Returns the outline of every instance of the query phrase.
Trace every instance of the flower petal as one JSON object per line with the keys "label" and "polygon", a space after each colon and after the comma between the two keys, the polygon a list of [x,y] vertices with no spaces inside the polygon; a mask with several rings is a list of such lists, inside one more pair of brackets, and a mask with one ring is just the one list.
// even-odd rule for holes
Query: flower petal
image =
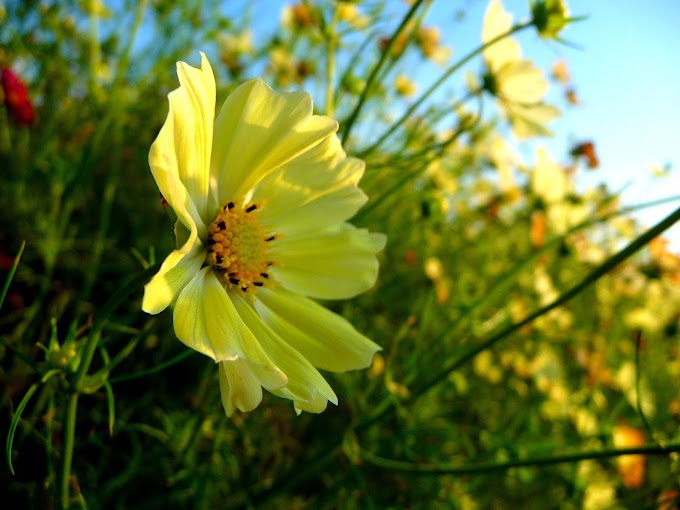
{"label": "flower petal", "polygon": [[338,129],[337,122],[327,117],[312,115],[312,97],[305,92],[276,93],[261,80],[255,79],[242,84],[228,97],[221,109],[215,124],[215,141],[212,154],[211,169],[213,177],[218,183],[218,196],[224,199],[244,196],[267,174],[318,144]]}
{"label": "flower petal", "polygon": [[526,106],[518,104],[505,104],[505,114],[511,124],[513,134],[519,139],[522,140],[540,136],[551,136],[552,132],[545,126],[551,121],[560,116],[560,110],[554,106],[542,103]]}
{"label": "flower petal", "polygon": [[337,397],[329,385],[321,375],[306,358],[293,348],[264,323],[251,304],[239,295],[235,295],[234,302],[236,309],[243,320],[260,341],[267,352],[275,363],[286,375],[289,383],[283,388],[272,392],[278,395],[287,398],[304,402],[313,402],[320,395],[337,405]]}
{"label": "flower petal", "polygon": [[287,235],[298,232],[323,228],[329,225],[340,223],[352,217],[368,198],[357,186],[363,174],[365,166],[362,160],[346,157],[336,136],[331,136],[316,147],[265,177],[258,185],[253,197],[253,201],[266,200],[266,205],[262,209],[260,215],[261,221],[273,231],[283,232]]}
{"label": "flower petal", "polygon": [[286,341],[316,367],[335,372],[367,368],[371,363],[373,355],[382,348],[358,332],[354,328],[347,320],[311,300],[280,288],[271,289],[263,288],[258,291],[255,307],[259,315],[272,330]]}
{"label": "flower petal", "polygon": [[254,410],[260,403],[262,399],[262,388],[257,378],[246,361],[238,359],[234,361],[224,361],[219,363],[219,377],[221,397],[222,403],[227,416],[232,416],[236,409],[243,412],[248,412]]}
{"label": "flower petal", "polygon": [[185,287],[194,277],[200,269],[205,257],[204,248],[196,236],[186,243],[181,249],[173,251],[167,256],[158,272],[144,288],[144,295],[141,308],[147,313],[156,315],[161,312],[174,301]]}
{"label": "flower petal", "polygon": [[[512,27],[512,16],[504,8],[500,0],[492,0],[489,4],[484,18],[482,30],[482,41],[484,44],[488,43],[499,36],[508,32]],[[512,37],[505,37],[484,48],[482,52],[484,59],[492,72],[496,72],[506,63],[515,61],[521,58],[521,50],[519,45]]]}
{"label": "flower petal", "polygon": [[272,274],[289,289],[299,294],[322,299],[343,299],[352,297],[372,287],[377,279],[378,271],[378,262],[375,254],[384,247],[387,238],[382,234],[370,233],[364,229],[358,229],[348,224],[341,224],[328,229],[307,234],[286,236],[273,242],[274,258],[281,262],[281,266],[272,266]]}
{"label": "flower petal", "polygon": [[260,384],[270,390],[283,387],[288,383],[286,376],[272,361],[253,334],[240,317],[226,291],[211,268],[205,266],[185,288],[179,296],[174,312],[174,329],[179,340],[189,347],[210,357],[217,362],[241,359],[248,361]]}
{"label": "flower petal", "polygon": [[[210,157],[212,144],[215,103],[215,84],[212,70],[206,56],[202,54],[201,70],[197,69],[178,61],[177,68],[180,86],[169,94],[169,111],[165,124],[151,148],[149,158],[151,169],[162,194],[181,218],[185,208],[197,224],[210,223],[212,211],[208,211]],[[179,181],[179,193],[174,195],[166,192],[162,181],[172,178]]]}
{"label": "flower petal", "polygon": [[532,105],[541,101],[544,97],[548,89],[548,83],[543,74],[542,70],[536,67],[531,61],[525,60],[519,60],[504,65],[498,72],[499,94],[504,100],[525,105]]}
{"label": "flower petal", "polygon": [[322,412],[326,409],[328,401],[327,399],[320,395],[317,395],[316,397],[309,401],[294,400],[294,407],[295,411],[298,416],[300,415],[302,411],[318,414]]}

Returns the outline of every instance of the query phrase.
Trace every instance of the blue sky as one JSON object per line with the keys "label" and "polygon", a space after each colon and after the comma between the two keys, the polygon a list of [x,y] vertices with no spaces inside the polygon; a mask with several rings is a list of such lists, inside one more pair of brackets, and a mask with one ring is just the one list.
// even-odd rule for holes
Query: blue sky
{"label": "blue sky", "polygon": [[[568,4],[573,15],[588,15],[588,19],[571,25],[563,33],[565,39],[576,44],[575,48],[541,40],[532,29],[519,36],[524,54],[546,70],[561,56],[566,60],[582,106],[574,108],[565,108],[557,87],[552,85],[551,98],[564,110],[564,116],[552,124],[556,137],[546,143],[555,156],[563,160],[571,141],[595,140],[601,167],[595,172],[582,172],[578,179],[579,189],[605,181],[613,191],[625,188],[623,196],[625,204],[634,204],[672,195],[680,195],[680,55],[680,2],[673,0],[649,2],[623,2],[615,0],[570,0]],[[468,0],[466,19],[446,35],[453,47],[464,51],[477,40],[487,0]],[[638,217],[647,225],[653,224],[679,205],[675,203],[641,212]],[[429,20],[452,20],[454,13],[453,2],[435,1]],[[515,15],[515,20],[528,19],[529,13],[528,0],[504,0],[505,8]],[[670,175],[661,179],[653,178],[651,168],[672,165]],[[668,232],[676,250],[680,250],[680,230],[677,226]]]}
{"label": "blue sky", "polygon": [[[566,0],[572,14],[589,16],[586,20],[569,25],[562,34],[564,38],[573,43],[572,47],[540,39],[532,28],[517,36],[525,56],[547,71],[557,59],[564,58],[568,64],[571,76],[582,105],[578,107],[566,106],[560,87],[552,85],[548,99],[561,108],[565,115],[551,124],[556,137],[544,141],[555,157],[566,163],[568,150],[575,141],[594,140],[601,165],[597,171],[580,173],[577,183],[579,190],[605,182],[613,190],[625,189],[623,199],[626,206],[680,194],[680,4],[677,0],[659,0],[652,2],[609,0]],[[489,0],[434,0],[425,23],[440,25],[446,44],[453,48],[453,61],[480,44],[481,25]],[[675,203],[641,211],[637,218],[650,227],[679,204]],[[507,11],[512,12],[516,21],[529,19],[529,0],[502,0]],[[417,66],[416,71],[421,90],[438,78],[441,68]],[[389,9],[394,9],[394,26],[409,7],[401,0],[388,0]],[[282,0],[261,0],[253,4],[253,13],[266,4],[270,12],[288,3]],[[680,250],[680,227],[676,226],[667,233],[676,250]],[[671,165],[671,173],[665,178],[654,178],[651,168]],[[443,87],[443,91],[454,88],[459,92],[462,85],[462,74]],[[481,60],[477,60],[468,67],[475,72],[481,70]],[[271,15],[265,24],[275,25],[280,18]],[[531,163],[533,149],[521,151]],[[456,15],[462,8],[466,17],[457,20]]]}

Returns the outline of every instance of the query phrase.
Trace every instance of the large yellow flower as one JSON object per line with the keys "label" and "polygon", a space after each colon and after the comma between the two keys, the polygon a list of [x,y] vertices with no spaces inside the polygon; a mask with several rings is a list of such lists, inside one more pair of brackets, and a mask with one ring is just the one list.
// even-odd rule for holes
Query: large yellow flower
{"label": "large yellow flower", "polygon": [[383,248],[386,236],[355,228],[346,222],[367,200],[357,185],[365,169],[362,160],[346,157],[336,133],[339,124],[328,117],[312,115],[312,99],[306,92],[276,93],[259,79],[244,83],[229,96],[215,119],[215,82],[210,64],[203,53],[200,70],[178,62],[179,88],[169,94],[169,115],[150,151],[149,162],[157,186],[178,217],[175,230],[179,248],[171,253],[145,288],[142,308],[155,315],[174,302],[175,335],[185,344],[218,362],[222,401],[227,414],[255,409],[262,399],[262,387],[279,396],[293,400],[296,411],[322,412],[329,401],[337,404],[337,396],[315,367],[336,372],[368,367],[379,346],[360,334],[346,321],[309,298],[342,299],[353,297],[374,285],[379,267],[375,254]]}

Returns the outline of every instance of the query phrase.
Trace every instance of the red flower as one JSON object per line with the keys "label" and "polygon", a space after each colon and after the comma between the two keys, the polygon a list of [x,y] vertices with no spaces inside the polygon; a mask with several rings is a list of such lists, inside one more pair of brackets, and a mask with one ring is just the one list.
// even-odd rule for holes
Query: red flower
{"label": "red flower", "polygon": [[21,79],[8,68],[3,68],[0,77],[0,81],[3,89],[5,105],[10,116],[14,122],[20,125],[31,126],[34,122],[34,111],[33,106],[28,96],[26,86]]}

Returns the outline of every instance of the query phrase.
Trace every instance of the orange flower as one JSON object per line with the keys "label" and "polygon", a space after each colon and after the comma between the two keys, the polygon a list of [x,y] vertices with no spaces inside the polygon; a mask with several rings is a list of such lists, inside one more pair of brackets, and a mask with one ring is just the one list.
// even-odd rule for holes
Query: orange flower
{"label": "orange flower", "polygon": [[[618,457],[616,462],[618,471],[624,486],[628,488],[639,488],[643,485],[645,476],[646,462],[645,456],[640,454],[632,454]],[[639,429],[622,424],[620,424],[615,427],[613,434],[613,441],[616,448],[629,448],[643,445],[645,441],[643,431]]]}

